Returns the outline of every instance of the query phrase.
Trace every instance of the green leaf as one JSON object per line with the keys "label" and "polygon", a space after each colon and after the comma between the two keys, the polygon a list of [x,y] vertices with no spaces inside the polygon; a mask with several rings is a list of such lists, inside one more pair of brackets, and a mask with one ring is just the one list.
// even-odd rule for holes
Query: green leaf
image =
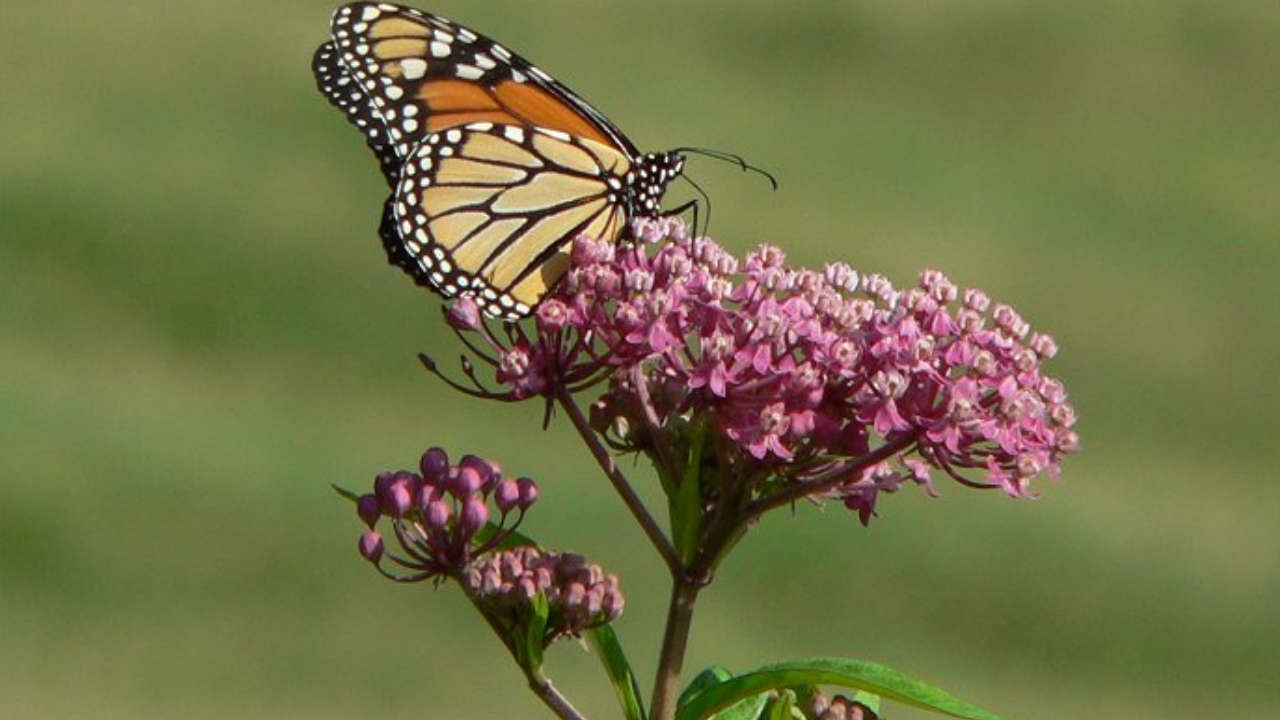
{"label": "green leaf", "polygon": [[[770,697],[769,691],[754,696],[741,699],[728,707],[717,712],[712,717],[716,720],[760,720]],[[711,666],[701,672],[692,680],[681,694],[677,704],[679,707],[706,690],[733,678],[732,672],[721,666]]]}
{"label": "green leaf", "polygon": [[778,697],[770,702],[768,710],[768,720],[804,720],[804,715],[796,706],[796,691],[789,689],[781,690]]}
{"label": "green leaf", "polygon": [[350,490],[348,490],[339,486],[331,484],[331,488],[338,494],[344,498],[352,502],[359,502],[360,495]]}
{"label": "green leaf", "polygon": [[881,703],[878,695],[864,691],[859,691],[854,695],[853,700],[865,706],[873,712],[878,717],[883,717],[881,713]]}
{"label": "green leaf", "polygon": [[707,667],[693,678],[681,694],[678,700],[677,707],[682,708],[687,702],[700,693],[733,677],[732,673],[721,665]]}
{"label": "green leaf", "polygon": [[685,471],[676,495],[670,499],[670,506],[673,542],[682,561],[686,563],[692,560],[698,549],[698,540],[701,527],[702,510],[701,473],[703,468],[702,457],[707,432],[700,426],[693,430],[693,435]]}
{"label": "green leaf", "polygon": [[486,543],[500,532],[505,532],[506,535],[500,543],[492,549],[496,551],[500,551],[512,549],[518,547],[531,547],[536,548],[540,547],[536,542],[527,536],[515,530],[505,530],[499,525],[489,521],[476,535],[473,541],[473,546],[480,546]]}
{"label": "green leaf", "polygon": [[771,695],[768,691],[744,699],[716,713],[711,717],[715,720],[761,720]]}
{"label": "green leaf", "polygon": [[705,720],[743,700],[769,690],[809,685],[836,685],[865,691],[912,706],[967,720],[1004,720],[1000,716],[960,700],[941,690],[885,666],[865,661],[836,658],[813,658],[772,665],[735,677],[715,685],[690,698],[677,712],[676,720]]}
{"label": "green leaf", "polygon": [[536,673],[540,671],[543,661],[547,628],[550,612],[549,602],[543,593],[539,593],[528,603],[531,614],[526,625],[523,637],[516,638],[520,646],[520,661],[526,671]]}
{"label": "green leaf", "polygon": [[602,625],[587,631],[587,638],[598,654],[616,692],[626,720],[647,720],[641,699],[641,690],[623,649],[610,625]]}

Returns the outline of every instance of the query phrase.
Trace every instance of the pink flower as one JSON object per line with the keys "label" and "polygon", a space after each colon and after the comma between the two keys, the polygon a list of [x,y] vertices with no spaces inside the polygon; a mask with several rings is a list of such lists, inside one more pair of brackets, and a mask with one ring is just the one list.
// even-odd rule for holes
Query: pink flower
{"label": "pink flower", "polygon": [[[692,238],[676,218],[639,222],[633,232],[642,242],[614,246],[583,237],[574,244],[570,271],[560,286],[539,308],[534,335],[518,325],[503,332],[471,327],[470,311],[455,311],[453,325],[492,368],[500,390],[465,391],[499,399],[558,398],[600,384],[607,385],[593,421],[616,449],[647,451],[689,442],[685,428],[706,428],[711,445],[704,451],[746,495],[764,503],[769,494],[811,487],[815,497],[829,494],[849,472],[862,479],[840,485],[846,504],[869,520],[877,496],[907,478],[932,490],[930,468],[971,487],[999,487],[1024,497],[1034,476],[1056,475],[1061,458],[1078,448],[1074,413],[1061,382],[1044,374],[1043,363],[1059,351],[1051,337],[1037,332],[1009,305],[995,304],[981,290],[958,287],[938,270],[924,270],[914,286],[899,290],[883,275],[862,273],[838,262],[818,271],[790,268],[781,249],[763,245],[740,262],[707,238]],[[879,474],[868,485],[866,471],[874,466]],[[674,477],[685,469],[667,468]]]}

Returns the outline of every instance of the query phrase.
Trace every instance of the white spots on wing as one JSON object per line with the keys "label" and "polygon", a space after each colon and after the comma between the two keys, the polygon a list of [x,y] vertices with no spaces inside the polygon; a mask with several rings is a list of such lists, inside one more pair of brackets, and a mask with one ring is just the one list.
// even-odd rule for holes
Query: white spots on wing
{"label": "white spots on wing", "polygon": [[398,86],[393,85],[386,87],[385,92],[386,96],[393,101],[398,100],[404,95],[403,89]]}
{"label": "white spots on wing", "polygon": [[526,82],[527,78],[521,71],[513,68],[511,70],[511,76],[512,80],[518,83],[522,83]]}
{"label": "white spots on wing", "polygon": [[465,43],[471,43],[477,40],[478,36],[471,31],[465,28],[459,28],[457,35],[460,40]]}
{"label": "white spots on wing", "polygon": [[470,65],[460,64],[454,67],[456,76],[463,79],[471,80],[475,80],[483,77],[484,71],[477,67]]}
{"label": "white spots on wing", "polygon": [[505,47],[496,43],[492,43],[491,50],[494,55],[505,62],[511,61],[513,55]]}
{"label": "white spots on wing", "polygon": [[436,58],[443,58],[448,57],[451,53],[451,46],[446,43],[438,41],[432,41],[430,44],[430,51],[432,56]]}
{"label": "white spots on wing", "polygon": [[458,129],[454,128],[446,131],[444,135],[446,141],[450,143],[456,143],[460,141],[462,137],[462,132]]}
{"label": "white spots on wing", "polygon": [[421,78],[425,75],[427,68],[427,62],[421,58],[415,57],[411,57],[400,60],[400,65],[403,77],[407,80],[416,80]]}
{"label": "white spots on wing", "polygon": [[496,63],[490,56],[483,54],[477,54],[474,59],[475,64],[480,68],[486,70],[492,69],[496,67]]}
{"label": "white spots on wing", "polygon": [[417,130],[419,126],[418,122],[415,119],[407,118],[402,121],[402,127],[405,133],[411,134]]}
{"label": "white spots on wing", "polygon": [[504,136],[510,141],[517,144],[523,144],[525,140],[525,135],[522,128],[515,126],[505,126],[503,130]]}
{"label": "white spots on wing", "polygon": [[361,20],[367,22],[375,20],[381,15],[381,11],[378,7],[368,6],[362,11]]}

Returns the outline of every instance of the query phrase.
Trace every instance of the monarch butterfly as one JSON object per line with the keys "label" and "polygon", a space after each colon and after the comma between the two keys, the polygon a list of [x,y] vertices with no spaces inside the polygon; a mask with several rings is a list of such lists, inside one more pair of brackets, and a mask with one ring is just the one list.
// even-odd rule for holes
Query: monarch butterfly
{"label": "monarch butterfly", "polygon": [[641,154],[618,128],[574,92],[504,46],[445,18],[393,4],[356,2],[336,9],[331,22],[331,37],[314,53],[313,68],[319,90],[364,133],[392,190],[384,206],[379,232],[391,262],[446,297],[470,295],[489,316],[511,321],[527,315],[568,269],[568,244],[579,234],[618,241],[633,218],[662,216],[660,202],[668,184],[681,174],[685,157],[678,151]]}

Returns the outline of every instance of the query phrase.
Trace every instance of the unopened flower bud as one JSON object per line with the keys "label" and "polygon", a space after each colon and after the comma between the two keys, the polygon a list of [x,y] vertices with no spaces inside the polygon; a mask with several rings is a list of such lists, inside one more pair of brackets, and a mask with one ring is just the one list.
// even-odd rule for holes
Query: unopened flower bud
{"label": "unopened flower bud", "polygon": [[470,498],[464,502],[461,517],[461,528],[465,534],[473,534],[485,526],[489,517],[488,507],[484,501],[478,498]]}
{"label": "unopened flower bud", "polygon": [[455,329],[463,331],[474,331],[479,329],[484,325],[480,309],[473,297],[463,296],[455,300],[446,314],[448,324]]}
{"label": "unopened flower bud", "polygon": [[434,482],[438,482],[444,479],[449,466],[449,460],[446,451],[438,447],[431,447],[421,457],[419,464],[423,479]]}
{"label": "unopened flower bud", "polygon": [[368,530],[361,535],[359,539],[358,546],[359,551],[362,556],[369,561],[376,564],[380,561],[384,551],[384,545],[380,534],[372,530]]}
{"label": "unopened flower bud", "polygon": [[368,527],[373,528],[381,516],[382,512],[381,504],[375,494],[365,494],[360,497],[357,502],[357,511],[360,518]]}

